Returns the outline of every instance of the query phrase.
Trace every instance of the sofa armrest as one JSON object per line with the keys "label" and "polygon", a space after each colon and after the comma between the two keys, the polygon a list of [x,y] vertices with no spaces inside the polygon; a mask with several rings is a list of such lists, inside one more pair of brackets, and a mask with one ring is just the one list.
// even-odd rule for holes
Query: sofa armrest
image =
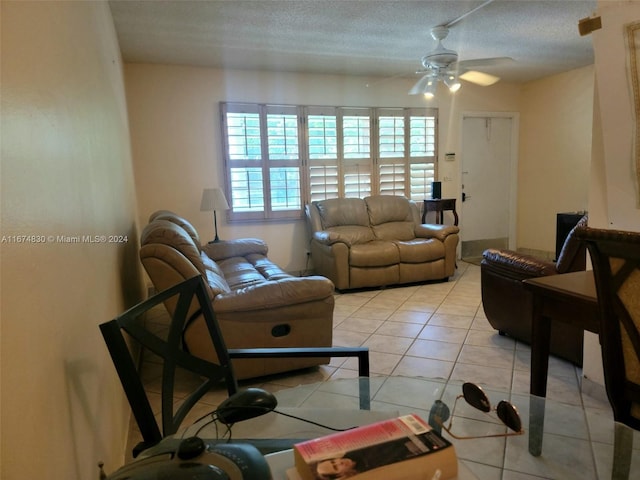
{"label": "sofa armrest", "polygon": [[436,238],[439,240],[444,242],[447,237],[452,234],[457,234],[459,231],[459,227],[452,225],[428,224],[418,224],[415,228],[415,236],[418,238]]}
{"label": "sofa armrest", "polygon": [[498,271],[506,276],[517,279],[521,279],[558,274],[555,263],[536,258],[532,256],[523,254],[510,250],[488,249],[483,254],[483,258],[481,264],[482,268],[488,268]]}
{"label": "sofa armrest", "polygon": [[294,277],[247,286],[227,293],[221,293],[215,297],[213,303],[214,309],[217,313],[265,310],[283,306],[310,302],[323,299],[334,294],[334,284],[325,277],[315,276],[309,277]]}
{"label": "sofa armrest", "polygon": [[337,243],[342,243],[351,248],[352,242],[350,236],[342,235],[338,232],[326,231],[319,231],[313,233],[313,240],[317,241],[320,244],[330,246]]}
{"label": "sofa armrest", "polygon": [[263,240],[256,238],[245,238],[206,244],[202,246],[202,251],[210,258],[217,261],[227,258],[238,257],[243,257],[248,255],[257,253],[266,256],[268,252],[268,248],[266,244]]}

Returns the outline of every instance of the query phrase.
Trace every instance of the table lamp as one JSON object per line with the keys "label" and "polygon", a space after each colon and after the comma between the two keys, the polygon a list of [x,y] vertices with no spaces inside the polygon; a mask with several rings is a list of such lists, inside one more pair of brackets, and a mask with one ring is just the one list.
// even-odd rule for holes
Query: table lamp
{"label": "table lamp", "polygon": [[215,236],[214,240],[208,243],[215,243],[220,241],[217,229],[217,219],[216,212],[219,210],[228,210],[229,206],[225,197],[224,193],[221,188],[215,187],[217,188],[207,188],[203,189],[200,211],[213,211]]}

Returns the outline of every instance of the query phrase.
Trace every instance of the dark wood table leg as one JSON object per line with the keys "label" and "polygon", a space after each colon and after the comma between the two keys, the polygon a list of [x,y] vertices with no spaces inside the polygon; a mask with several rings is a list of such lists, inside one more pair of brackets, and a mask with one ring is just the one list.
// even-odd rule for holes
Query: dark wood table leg
{"label": "dark wood table leg", "polygon": [[542,314],[542,300],[534,296],[532,318],[531,363],[530,392],[531,396],[530,405],[529,446],[529,452],[535,456],[541,455],[544,427],[544,416],[546,391],[547,387],[548,365],[550,349],[551,319]]}

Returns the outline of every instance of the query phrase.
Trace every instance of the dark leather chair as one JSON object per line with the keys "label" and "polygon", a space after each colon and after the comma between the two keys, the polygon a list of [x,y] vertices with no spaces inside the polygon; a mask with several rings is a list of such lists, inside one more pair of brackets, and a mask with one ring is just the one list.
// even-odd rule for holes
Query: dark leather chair
{"label": "dark leather chair", "polygon": [[[194,276],[164,291],[131,308],[111,321],[101,324],[100,328],[143,439],[133,450],[134,458],[142,451],[155,445],[165,437],[176,433],[187,414],[210,389],[224,384],[231,396],[239,391],[231,360],[235,358],[285,358],[358,357],[360,384],[360,407],[367,410],[370,406],[369,385],[369,350],[365,347],[330,347],[227,349],[206,289],[202,276]],[[162,359],[161,428],[159,427],[142,382],[132,350],[138,351],[142,348],[148,350]],[[217,356],[217,363],[194,356],[183,348],[182,334],[189,319],[202,313],[205,320],[213,350]],[[144,317],[151,309],[167,301],[175,301],[176,305],[166,338],[145,327]],[[202,382],[174,409],[174,393],[175,372],[179,368],[195,373],[202,378]]]}
{"label": "dark leather chair", "polygon": [[[602,354],[606,392],[613,410],[615,421],[640,431],[640,232],[632,232],[586,228],[578,231],[578,238],[586,243],[591,256],[598,299],[600,322],[599,336]],[[616,427],[614,443],[614,463],[612,479],[629,478],[633,438],[630,430]]]}
{"label": "dark leather chair", "polygon": [[[586,214],[569,233],[556,263],[539,259],[532,256],[509,250],[489,249],[484,252],[481,264],[481,288],[483,307],[489,323],[502,335],[506,335],[526,343],[531,342],[532,297],[530,292],[524,288],[522,281],[526,279],[585,270],[586,266],[586,248],[576,237],[576,230],[585,227],[587,223]],[[550,349],[551,353],[581,366],[583,359],[583,329],[557,322],[552,325]]]}

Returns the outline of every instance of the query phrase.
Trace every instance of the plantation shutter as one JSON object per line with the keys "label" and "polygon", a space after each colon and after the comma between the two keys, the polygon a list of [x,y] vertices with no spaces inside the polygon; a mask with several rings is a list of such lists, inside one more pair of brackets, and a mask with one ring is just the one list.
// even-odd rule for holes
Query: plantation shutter
{"label": "plantation shutter", "polygon": [[246,104],[221,102],[223,152],[227,197],[230,204],[228,220],[263,220],[301,218],[304,203],[333,198],[363,198],[372,194],[402,195],[418,202],[431,197],[432,184],[437,173],[437,109],[415,108],[375,108]]}
{"label": "plantation shutter", "polygon": [[410,182],[410,199],[420,202],[426,198],[431,198],[432,183],[435,179],[437,153],[436,149],[437,133],[437,111],[433,109],[409,109],[408,113],[409,119],[409,130],[408,134],[409,154]]}
{"label": "plantation shutter", "polygon": [[341,109],[342,130],[343,184],[345,198],[363,198],[372,194],[372,188],[373,159],[371,154],[372,148],[372,122],[371,109]]}
{"label": "plantation shutter", "polygon": [[382,194],[407,196],[408,192],[407,183],[407,169],[408,165],[405,144],[406,144],[405,113],[403,109],[377,109],[378,171],[379,193]]}
{"label": "plantation shutter", "polygon": [[270,211],[281,212],[290,211],[294,212],[294,216],[299,216],[302,205],[301,170],[301,147],[298,108],[293,106],[266,106],[266,135],[267,141],[268,175]]}
{"label": "plantation shutter", "polygon": [[338,126],[337,109],[333,107],[308,107],[306,111],[307,130],[308,170],[310,201],[316,201],[340,197],[340,178],[338,146]]}
{"label": "plantation shutter", "polygon": [[229,182],[231,215],[238,213],[250,218],[262,218],[265,205],[264,190],[263,151],[261,137],[262,124],[259,105],[247,104],[222,105],[222,113],[225,135],[224,135]]}

